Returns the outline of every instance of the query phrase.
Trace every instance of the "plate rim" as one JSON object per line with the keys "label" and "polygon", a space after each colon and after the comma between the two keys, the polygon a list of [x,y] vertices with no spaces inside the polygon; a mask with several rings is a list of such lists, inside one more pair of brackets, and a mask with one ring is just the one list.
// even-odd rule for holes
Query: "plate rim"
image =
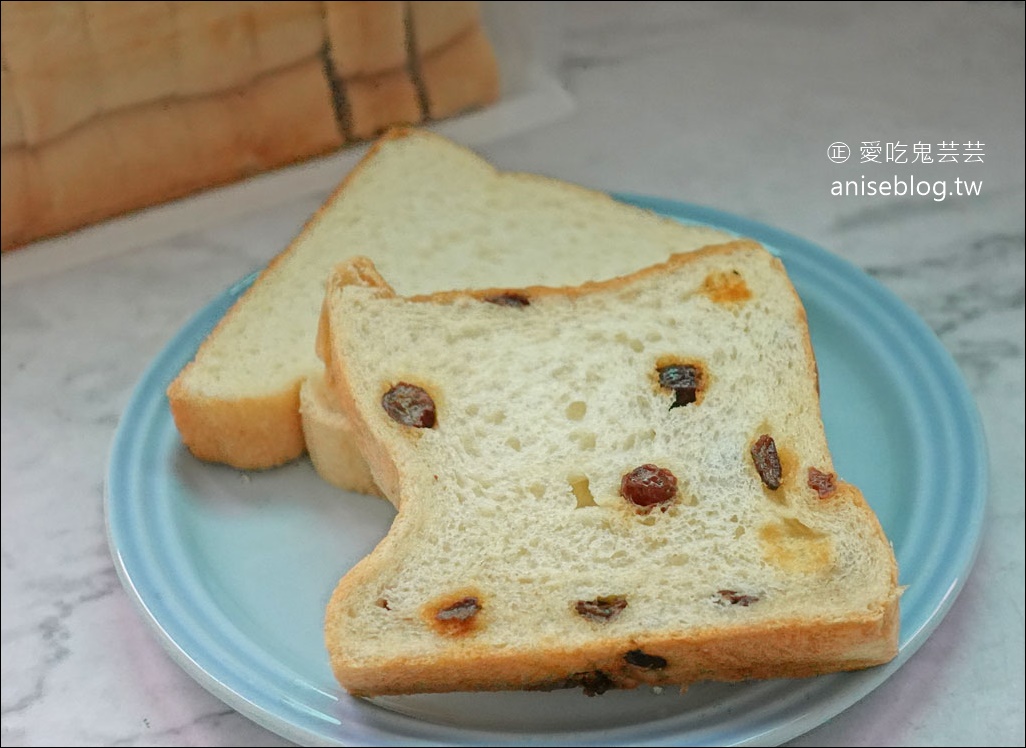
{"label": "plate rim", "polygon": [[[857,702],[885,681],[918,650],[949,611],[971,571],[980,548],[989,490],[989,466],[986,439],[978,406],[954,359],[921,316],[896,294],[853,263],[809,241],[767,224],[703,205],[636,193],[612,192],[614,199],[687,223],[705,225],[756,239],[773,251],[794,248],[798,254],[790,257],[785,251],[785,264],[803,256],[857,283],[887,307],[886,314],[912,326],[905,334],[916,339],[941,369],[940,374],[958,395],[950,410],[964,430],[963,465],[971,476],[973,489],[963,500],[971,515],[959,545],[956,578],[928,612],[922,625],[907,633],[902,610],[902,631],[898,655],[893,661],[870,670],[841,674],[854,684],[829,708],[809,725],[798,719],[726,745],[780,744],[813,729]],[[107,541],[117,574],[131,601],[176,664],[216,697],[262,727],[293,742],[315,745],[363,745],[368,737],[383,744],[400,737],[408,744],[446,744],[441,735],[452,730],[389,711],[389,717],[429,726],[427,739],[382,731],[376,722],[361,723],[357,728],[368,732],[361,741],[345,736],[329,736],[285,718],[252,700],[215,676],[167,630],[141,590],[123,554],[116,495],[121,478],[118,473],[121,456],[131,449],[131,416],[145,406],[168,408],[161,384],[170,375],[160,365],[174,348],[189,340],[190,359],[202,339],[261,272],[257,269],[233,283],[188,319],[147,366],[135,386],[119,420],[109,451],[104,486],[104,510]],[[499,742],[509,742],[512,734],[469,728],[456,734],[460,742],[483,738]],[[688,739],[687,733],[665,733],[645,737],[638,745],[672,745]],[[163,397],[158,404],[150,403],[154,382]],[[554,733],[524,733],[515,737],[544,736]],[[609,737],[609,729],[598,734]]]}

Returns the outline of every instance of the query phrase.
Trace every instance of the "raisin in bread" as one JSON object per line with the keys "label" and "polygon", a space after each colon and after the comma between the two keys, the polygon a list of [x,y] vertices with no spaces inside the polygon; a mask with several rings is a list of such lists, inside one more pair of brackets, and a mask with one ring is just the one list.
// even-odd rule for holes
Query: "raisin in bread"
{"label": "raisin in bread", "polygon": [[[729,238],[709,228],[687,226],[617,202],[606,195],[539,176],[499,172],[475,154],[425,130],[398,130],[381,139],[307,224],[291,245],[273,260],[208,337],[168,390],[171,412],[184,442],[197,457],[242,468],[269,468],[302,455],[306,444],[300,413],[301,382],[323,369],[313,349],[326,278],[334,264],[357,254],[369,255],[402,294],[430,293],[444,288],[573,283],[619,275],[670,256]],[[363,491],[366,471],[354,446],[321,471],[346,488]],[[326,435],[344,448],[351,438],[332,409],[305,408],[317,421],[306,434]],[[342,454],[328,448],[311,450],[316,455]]]}
{"label": "raisin in bread", "polygon": [[752,242],[737,242],[672,257],[668,262],[615,280],[572,288],[457,292],[412,299],[398,298],[365,259],[338,268],[325,298],[320,344],[343,408],[354,423],[374,478],[400,509],[386,538],[341,580],[326,610],[326,640],[336,678],[354,695],[582,686],[589,692],[641,684],[687,684],[694,681],[803,676],[882,664],[896,655],[899,595],[895,558],[882,529],[858,489],[836,477],[820,416],[816,367],[803,307],[779,260]]}

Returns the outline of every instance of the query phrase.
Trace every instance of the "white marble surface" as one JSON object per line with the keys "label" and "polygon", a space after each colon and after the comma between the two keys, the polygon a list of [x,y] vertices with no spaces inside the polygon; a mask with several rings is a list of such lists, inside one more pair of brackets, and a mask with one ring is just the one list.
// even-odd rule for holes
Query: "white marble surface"
{"label": "white marble surface", "polygon": [[[480,150],[502,167],[539,171],[600,188],[648,193],[703,203],[771,223],[812,240],[853,261],[894,291],[925,319],[957,361],[978,403],[989,442],[992,486],[979,559],[961,595],[927,644],[883,686],[794,745],[1024,745],[1024,16],[1022,3],[870,4],[573,4],[568,7],[556,50],[561,80],[578,102],[575,114],[553,124],[490,143]],[[297,192],[294,185],[257,214],[226,217],[157,241],[139,239],[134,250],[4,284],[2,308],[2,738],[5,745],[284,745],[288,743],[234,712],[200,687],[169,659],[133,608],[114,572],[105,539],[101,489],[110,440],[132,387],[148,362],[199,307],[280,250],[325,194],[322,184]],[[979,197],[831,197],[834,179],[913,173],[909,165],[834,165],[826,157],[828,143],[838,141],[983,142],[984,164],[936,164],[914,170],[916,177],[984,180]]]}

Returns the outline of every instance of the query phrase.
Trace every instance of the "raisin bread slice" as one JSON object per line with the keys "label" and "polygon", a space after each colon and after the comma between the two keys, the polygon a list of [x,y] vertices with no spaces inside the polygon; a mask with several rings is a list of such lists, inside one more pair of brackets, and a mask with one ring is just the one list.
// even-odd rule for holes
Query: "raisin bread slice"
{"label": "raisin bread slice", "polygon": [[[382,138],[313,217],[290,246],[275,258],[222,320],[168,389],[170,408],[183,441],[196,457],[241,468],[269,468],[300,456],[306,448],[300,412],[300,383],[323,368],[313,349],[325,282],[334,264],[357,254],[369,254],[402,294],[418,294],[456,287],[575,283],[624,274],[677,253],[727,239],[727,235],[709,228],[688,226],[618,202],[603,194],[540,176],[500,172],[467,149],[426,131],[398,130]],[[337,481],[348,488],[360,489],[363,473],[358,469],[352,479]],[[334,432],[344,441],[350,438],[345,432]]]}
{"label": "raisin bread slice", "polygon": [[319,342],[343,409],[353,422],[376,482],[400,509],[386,538],[341,580],[326,610],[326,640],[335,676],[354,695],[582,686],[589,692],[648,683],[685,685],[695,681],[806,676],[885,663],[897,652],[899,594],[895,558],[877,519],[857,488],[836,477],[820,417],[817,372],[803,307],[779,260],[752,242],[736,242],[683,255],[629,276],[574,288],[458,292],[408,299],[397,297],[365,259],[338,268],[326,295]]}

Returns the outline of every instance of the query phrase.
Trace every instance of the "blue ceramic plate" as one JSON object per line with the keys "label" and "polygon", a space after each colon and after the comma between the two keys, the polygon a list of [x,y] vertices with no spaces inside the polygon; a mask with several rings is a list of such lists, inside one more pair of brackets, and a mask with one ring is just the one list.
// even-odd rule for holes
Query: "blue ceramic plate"
{"label": "blue ceramic plate", "polygon": [[253,277],[245,279],[205,307],[163,350],[139,383],[117,430],[108,470],[106,507],[110,545],[123,584],[174,659],[211,692],[251,719],[295,742],[309,744],[501,744],[764,745],[781,743],[826,721],[877,687],[917,650],[947,612],[969,572],[979,540],[987,490],[985,448],[978,414],[956,367],[928,327],[894,295],[848,263],[803,240],[758,223],[694,205],[624,195],[623,200],[687,222],[702,223],[755,238],[780,255],[805,304],[820,369],[823,419],[839,473],[862,488],[895,548],[905,593],[902,599],[900,653],[891,664],[865,671],[791,681],[695,686],[684,695],[640,689],[589,699],[577,692],[428,695],[367,700],[350,698],[334,682],[323,643],[321,624],[326,602],[339,577],[383,537],[394,514],[389,503],[367,497],[342,495],[319,480],[307,460],[270,472],[249,474],[196,461],[181,447],[164,394],[165,388]]}

